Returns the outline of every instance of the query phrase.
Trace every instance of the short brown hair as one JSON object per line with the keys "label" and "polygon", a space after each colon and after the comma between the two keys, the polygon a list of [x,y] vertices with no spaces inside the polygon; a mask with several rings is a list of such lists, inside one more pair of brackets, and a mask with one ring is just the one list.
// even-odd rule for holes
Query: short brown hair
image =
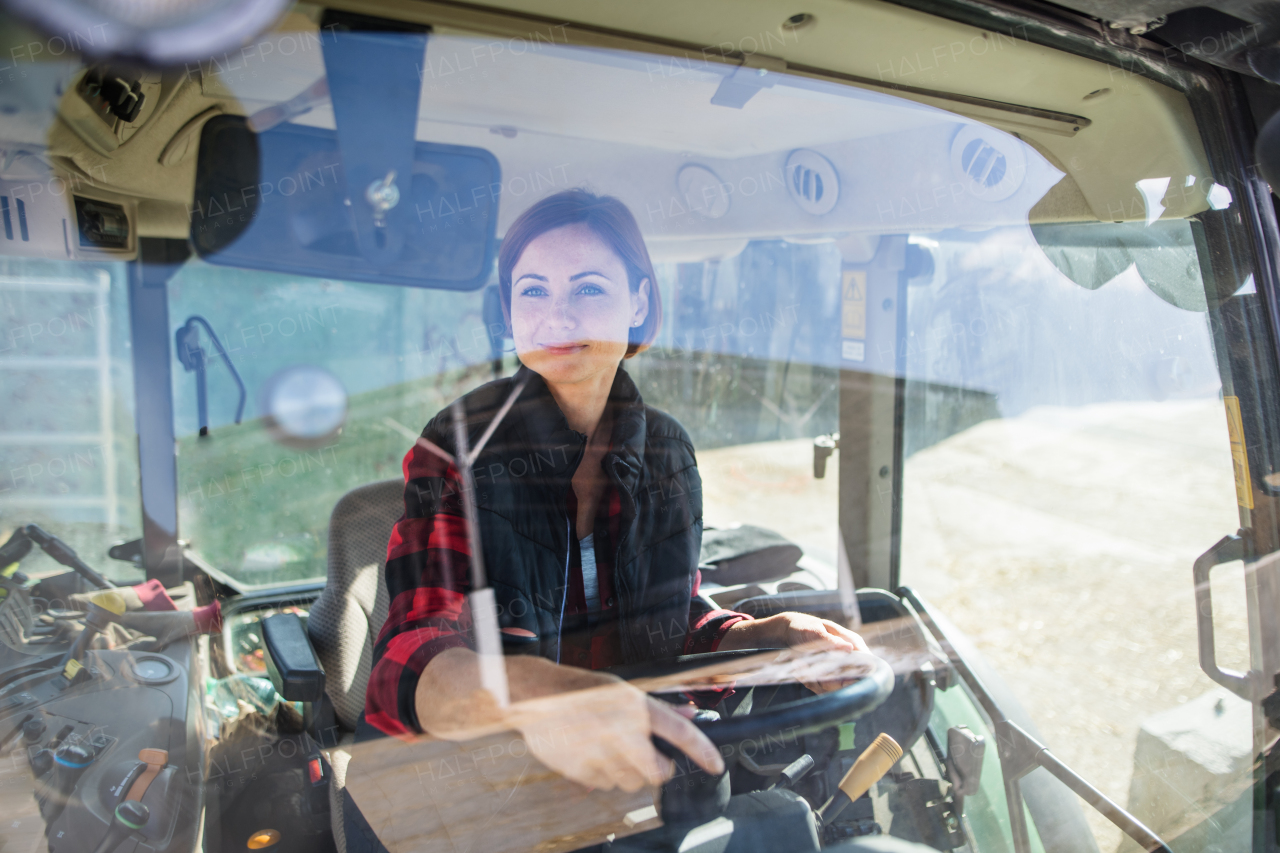
{"label": "short brown hair", "polygon": [[568,225],[584,223],[622,260],[627,271],[631,292],[637,292],[642,281],[648,279],[650,283],[648,314],[640,326],[630,329],[626,357],[630,357],[648,348],[656,338],[662,319],[661,301],[651,259],[635,218],[623,202],[613,196],[598,196],[581,189],[571,189],[544,198],[523,212],[510,227],[502,241],[498,257],[498,287],[505,318],[509,329],[511,322],[512,271],[528,244],[546,232]]}

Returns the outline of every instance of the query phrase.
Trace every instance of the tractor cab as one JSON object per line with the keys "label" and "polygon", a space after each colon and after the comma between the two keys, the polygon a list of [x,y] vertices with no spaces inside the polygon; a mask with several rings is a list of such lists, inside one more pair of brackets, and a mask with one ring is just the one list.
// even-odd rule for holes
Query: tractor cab
{"label": "tractor cab", "polygon": [[[1268,18],[1175,8],[1139,21],[1107,4],[820,2],[588,4],[543,0],[212,4],[185,12],[11,2],[0,27],[0,362],[0,848],[57,853],[299,851],[935,851],[1047,853],[1248,851],[1274,848],[1280,445],[1274,159],[1265,125],[1277,106]],[[370,737],[363,715],[379,634],[388,617],[387,544],[406,509],[404,457],[458,397],[521,369],[498,282],[497,257],[511,224],[538,200],[573,188],[616,198],[635,216],[653,265],[663,321],[652,346],[622,364],[647,405],[679,421],[697,458],[697,490],[672,502],[701,518],[697,597],[707,607],[759,617],[811,613],[861,634],[871,651],[839,660],[787,650],[712,651],[621,665],[614,674],[664,701],[685,705],[725,760],[719,777],[680,760],[670,781],[638,792],[591,790],[542,766],[519,735]],[[519,612],[486,592],[483,571],[471,575],[472,648],[496,666],[520,644]],[[525,470],[494,464],[477,450],[452,459],[479,506]],[[803,685],[825,677],[845,685],[820,694]]]}

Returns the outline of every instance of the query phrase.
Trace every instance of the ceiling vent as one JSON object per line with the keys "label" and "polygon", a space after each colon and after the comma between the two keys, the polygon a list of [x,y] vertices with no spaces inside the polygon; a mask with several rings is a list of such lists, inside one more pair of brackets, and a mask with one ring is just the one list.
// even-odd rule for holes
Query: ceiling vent
{"label": "ceiling vent", "polygon": [[711,220],[722,218],[728,211],[730,206],[730,198],[726,186],[732,189],[732,185],[724,183],[716,173],[704,166],[697,164],[687,164],[680,169],[677,175],[677,185],[681,195],[690,209],[697,211],[701,217]]}
{"label": "ceiling vent", "polygon": [[835,168],[827,158],[813,150],[798,149],[790,153],[786,162],[785,173],[789,193],[801,209],[812,215],[823,215],[832,210],[839,198],[839,178]]}
{"label": "ceiling vent", "polygon": [[985,201],[1001,201],[1013,195],[1022,184],[1026,173],[1026,159],[1023,144],[1015,138],[987,126],[972,124],[963,126],[952,142],[951,151],[952,172],[969,193]]}

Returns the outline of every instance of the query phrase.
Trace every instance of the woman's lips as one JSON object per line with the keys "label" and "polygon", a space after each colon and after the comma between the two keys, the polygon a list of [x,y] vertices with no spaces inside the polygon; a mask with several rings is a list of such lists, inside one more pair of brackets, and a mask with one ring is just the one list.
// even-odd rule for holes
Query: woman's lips
{"label": "woman's lips", "polygon": [[575,353],[585,349],[586,344],[564,343],[559,343],[555,344],[542,344],[540,345],[543,350],[556,355],[565,355]]}

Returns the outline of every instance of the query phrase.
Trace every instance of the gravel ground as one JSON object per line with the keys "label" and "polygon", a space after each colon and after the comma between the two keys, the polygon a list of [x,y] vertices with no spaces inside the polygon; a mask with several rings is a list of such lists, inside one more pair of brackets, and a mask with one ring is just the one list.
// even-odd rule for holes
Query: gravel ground
{"label": "gravel ground", "polygon": [[[1154,403],[1109,403],[1066,409],[1041,407],[1016,418],[984,422],[914,455],[905,466],[902,577],[945,612],[983,651],[1026,706],[1054,753],[1121,804],[1127,803],[1137,733],[1145,718],[1206,693],[1214,686],[1198,668],[1191,568],[1194,558],[1239,525],[1222,403],[1213,400]],[[788,535],[815,557],[829,561],[835,546],[836,479],[812,480],[810,442],[790,441],[724,448],[699,454],[708,522],[755,522]],[[1237,565],[1215,571],[1214,588],[1219,660],[1224,664],[1247,669],[1247,637],[1242,574]],[[1121,834],[1087,807],[1086,815],[1104,853],[1117,850]]]}

